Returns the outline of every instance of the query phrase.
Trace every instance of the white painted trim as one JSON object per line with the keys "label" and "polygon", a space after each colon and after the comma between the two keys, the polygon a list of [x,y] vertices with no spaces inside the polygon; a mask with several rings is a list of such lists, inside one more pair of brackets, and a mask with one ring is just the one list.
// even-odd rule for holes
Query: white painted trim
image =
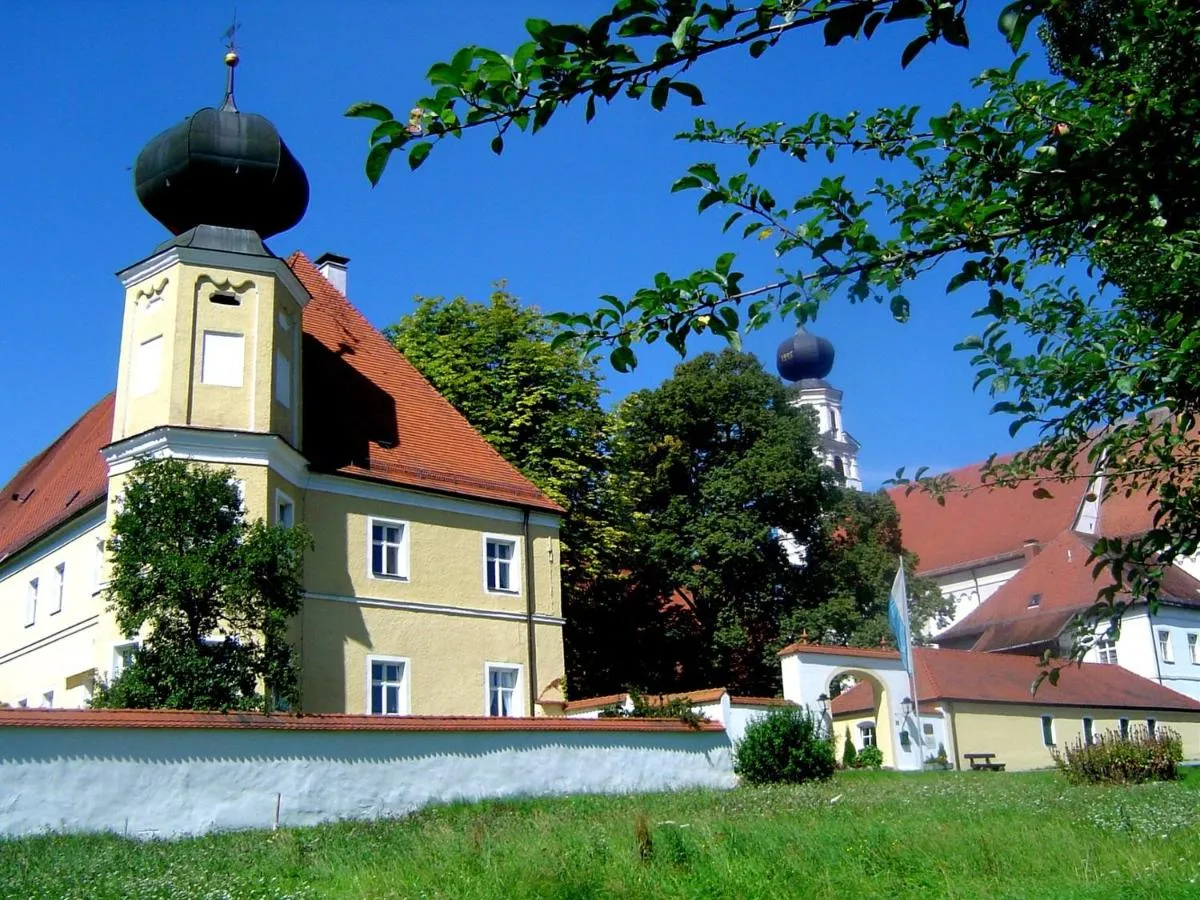
{"label": "white painted trim", "polygon": [[[411,667],[409,658],[385,655],[369,654],[366,659],[366,679],[364,705],[364,714],[390,716],[411,715]],[[400,664],[404,667],[401,682],[400,701],[401,709],[397,714],[383,712],[377,713],[372,712],[372,665],[377,662],[381,663]],[[383,706],[387,705],[385,696]]]}
{"label": "white painted trim", "polygon": [[[386,608],[414,612],[475,618],[492,619],[525,623],[529,621],[529,617],[524,613],[492,610],[409,601],[392,600],[372,597],[358,597],[317,592],[305,592],[304,597],[308,599],[345,603],[375,608]],[[564,626],[565,618],[540,614],[534,614],[533,621],[535,625]]]}
{"label": "white painted trim", "polygon": [[[411,524],[407,521],[375,516],[366,516],[366,576],[371,580],[398,582],[407,582],[411,580]],[[386,526],[400,526],[402,531],[398,555],[399,573],[393,574],[386,573],[376,574],[373,569],[373,529],[376,523]]]}
{"label": "white painted trim", "polygon": [[524,685],[525,673],[525,668],[523,664],[519,663],[492,661],[484,661],[484,698],[483,715],[491,718],[490,707],[490,673],[494,669],[516,670],[517,676],[513,690],[512,712],[509,717],[522,717],[526,716],[524,696],[526,692]]}
{"label": "white painted trim", "polygon": [[105,521],[106,511],[106,500],[97,501],[94,508],[82,512],[76,517],[48,532],[10,556],[0,560],[0,583],[20,570],[36,564],[58,551]]}
{"label": "white painted trim", "polygon": [[296,522],[296,510],[295,503],[291,496],[281,489],[277,488],[274,494],[274,508],[272,512],[273,520],[274,524],[281,524],[279,520],[279,509],[283,500],[291,509],[291,516],[292,520],[291,524],[285,527],[293,527]]}
{"label": "white painted trim", "polygon": [[119,271],[117,275],[125,289],[179,263],[193,266],[260,274],[273,275],[281,281],[302,308],[311,300],[311,296],[283,260],[274,256],[263,256],[189,247],[173,246]]}
{"label": "white painted trim", "polygon": [[[409,488],[366,481],[346,476],[322,474],[310,474],[307,484],[308,489],[358,498],[408,505],[452,513],[518,523],[523,521],[523,508],[516,504],[508,505],[482,499],[459,498],[424,492]],[[530,523],[541,527],[558,528],[561,522],[561,516],[543,511],[530,511]]]}
{"label": "white painted trim", "polygon": [[142,644],[140,637],[132,639],[122,639],[111,643],[108,659],[110,668],[105,673],[111,680],[116,678],[123,669],[119,669],[117,665],[118,655],[118,649],[128,647],[132,647],[140,652]]}
{"label": "white painted trim", "polygon": [[273,468],[295,485],[302,486],[307,478],[307,459],[275,434],[190,428],[185,426],[161,426],[114,443],[103,449],[110,477],[127,473],[142,457],[165,458],[180,458],[220,465],[258,465]]}
{"label": "white painted trim", "polygon": [[96,625],[99,619],[99,615],[95,614],[48,635],[44,636],[8,652],[0,656],[0,665],[3,665],[29,653],[34,652],[59,641],[65,639]]}
{"label": "white painted trim", "polygon": [[66,581],[66,560],[60,562],[52,568],[53,574],[51,604],[47,615],[56,615],[62,612],[64,605]]}
{"label": "white painted trim", "polygon": [[[521,596],[522,571],[521,546],[520,536],[486,532],[481,534],[482,570],[482,588],[485,594],[493,596],[516,597]],[[493,590],[488,587],[488,571],[489,567],[488,550],[488,542],[501,542],[511,544],[513,552],[509,562],[509,583],[515,586],[507,590]]]}

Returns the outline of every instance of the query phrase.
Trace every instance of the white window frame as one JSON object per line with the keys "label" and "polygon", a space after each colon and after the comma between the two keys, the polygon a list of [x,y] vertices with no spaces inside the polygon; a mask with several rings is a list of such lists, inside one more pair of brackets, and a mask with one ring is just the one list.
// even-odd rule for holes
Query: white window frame
{"label": "white window frame", "polygon": [[[246,343],[245,334],[215,330],[204,330],[201,336],[200,383],[209,386],[239,388],[244,387],[246,362]],[[223,353],[231,348],[232,339],[237,339],[241,349],[241,359],[235,371],[222,368],[221,363],[226,361]],[[209,338],[214,339],[210,345]]]}
{"label": "white window frame", "polygon": [[42,699],[39,708],[48,709],[54,709],[55,690],[49,689],[42,692]]}
{"label": "white window frame", "polygon": [[49,610],[49,616],[62,612],[64,602],[66,561],[56,564],[53,570],[54,574],[53,593],[51,600],[53,605]]}
{"label": "white window frame", "polygon": [[94,554],[93,563],[94,567],[93,580],[94,589],[92,593],[99,593],[104,586],[103,575],[106,541],[104,537],[96,537],[94,544]]}
{"label": "white window frame", "polygon": [[[486,594],[504,596],[521,596],[521,573],[523,572],[521,558],[521,542],[518,536],[495,533],[483,533],[482,538],[483,572],[483,589]],[[488,578],[490,568],[489,549],[489,544],[494,542],[509,544],[512,548],[512,557],[508,560],[510,572],[509,583],[513,586],[508,589],[493,589],[489,587]]]}
{"label": "white window frame", "polygon": [[39,586],[40,582],[38,577],[33,577],[28,583],[27,588],[25,618],[25,628],[34,626],[36,622],[37,609],[39,596]]}
{"label": "white window frame", "polygon": [[861,723],[857,726],[860,736],[860,741],[861,749],[871,746],[878,746],[878,733],[874,723]]}
{"label": "white window frame", "polygon": [[1170,630],[1166,628],[1156,628],[1156,638],[1157,648],[1162,662],[1168,664],[1174,664],[1173,650]]}
{"label": "white window frame", "polygon": [[[410,715],[411,705],[411,664],[409,658],[403,657],[380,655],[368,655],[366,659],[365,672],[364,710],[366,715],[394,716],[403,716]],[[375,713],[372,707],[373,667],[375,663],[384,664],[397,664],[403,666],[398,697],[398,713],[381,712]],[[382,699],[384,708],[386,708],[386,693]]]}
{"label": "white window frame", "polygon": [[1117,644],[1111,637],[1105,636],[1097,637],[1095,644],[1097,655],[1097,661],[1102,664],[1118,664],[1118,655]]}
{"label": "white window frame", "polygon": [[[410,580],[410,522],[368,515],[366,531],[366,569],[368,578],[375,580],[406,582]],[[398,573],[376,573],[373,566],[374,554],[374,529],[377,524],[383,526],[399,526],[401,530],[401,538],[398,547],[397,560],[399,568]],[[383,560],[386,561],[386,553]]]}
{"label": "white window frame", "polygon": [[[276,489],[275,493],[274,516],[275,524],[282,525],[287,528],[293,527],[295,523],[295,504],[290,495],[280,489]],[[281,520],[280,511],[283,506],[290,507],[290,521],[285,523]]]}
{"label": "white window frame", "polygon": [[1193,665],[1200,664],[1200,649],[1197,645],[1200,636],[1195,632],[1188,632],[1187,637],[1190,661]]}
{"label": "white window frame", "polygon": [[124,650],[132,650],[135,656],[141,648],[141,644],[140,639],[116,641],[112,645],[110,679],[115,680],[125,668],[124,655]]}
{"label": "white window frame", "polygon": [[484,663],[484,701],[483,714],[491,718],[491,672],[497,670],[515,671],[517,676],[514,684],[511,705],[511,713],[509,717],[517,718],[526,716],[524,697],[524,666],[519,663],[489,661]]}

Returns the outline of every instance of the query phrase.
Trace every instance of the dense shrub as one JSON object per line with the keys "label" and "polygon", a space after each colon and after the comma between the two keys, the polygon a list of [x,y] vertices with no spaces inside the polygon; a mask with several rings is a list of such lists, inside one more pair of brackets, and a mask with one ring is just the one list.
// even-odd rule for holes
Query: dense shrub
{"label": "dense shrub", "polygon": [[1080,739],[1065,747],[1062,752],[1054,751],[1054,759],[1058,770],[1074,783],[1116,783],[1121,784],[1173,780],[1178,777],[1178,764],[1182,759],[1182,739],[1174,730],[1158,727],[1152,735],[1145,727],[1132,727],[1125,739],[1117,732],[1109,731],[1099,735],[1088,745]]}
{"label": "dense shrub", "polygon": [[825,780],[831,777],[836,766],[833,743],[822,723],[813,717],[805,707],[786,707],[773,710],[762,718],[750,723],[736,749],[734,770],[749,784],[778,783],[798,783],[813,780]]}
{"label": "dense shrub", "polygon": [[857,767],[861,768],[880,769],[883,763],[883,757],[881,749],[878,746],[870,745],[857,752]]}
{"label": "dense shrub", "polygon": [[857,754],[856,749],[853,743],[850,728],[846,727],[842,757],[842,764],[843,768],[852,768],[856,766],[857,758]]}
{"label": "dense shrub", "polygon": [[648,695],[631,688],[628,692],[630,708],[619,702],[602,708],[598,715],[602,718],[651,718],[674,719],[697,729],[708,720],[706,716],[694,710],[689,698],[678,696],[670,698],[663,695]]}

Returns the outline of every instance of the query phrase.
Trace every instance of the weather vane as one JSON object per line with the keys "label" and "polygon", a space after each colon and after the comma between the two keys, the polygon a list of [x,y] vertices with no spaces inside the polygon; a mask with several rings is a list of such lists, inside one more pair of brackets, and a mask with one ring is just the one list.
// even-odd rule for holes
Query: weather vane
{"label": "weather vane", "polygon": [[224,59],[227,66],[227,75],[225,95],[221,109],[227,111],[238,112],[234,98],[234,71],[239,61],[239,56],[237,52],[237,33],[242,25],[238,21],[235,7],[232,23],[222,36],[226,43],[226,51]]}

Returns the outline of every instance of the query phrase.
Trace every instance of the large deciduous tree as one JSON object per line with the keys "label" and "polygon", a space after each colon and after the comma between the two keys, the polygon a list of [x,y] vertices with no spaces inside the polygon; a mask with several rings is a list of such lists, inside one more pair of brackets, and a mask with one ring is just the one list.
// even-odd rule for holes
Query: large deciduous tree
{"label": "large deciduous tree", "polygon": [[197,709],[210,710],[268,708],[279,701],[298,702],[297,655],[288,641],[289,620],[301,610],[303,557],[312,542],[303,526],[289,528],[246,520],[232,470],[209,468],[169,459],[139,462],[123,485],[106,550],[112,568],[105,597],[122,633],[130,639],[143,634],[140,650],[112,681],[100,685],[91,704],[97,707]]}
{"label": "large deciduous tree", "polygon": [[[1002,9],[998,25],[1018,51],[1034,22],[1055,77],[1027,78],[1025,59],[984,71],[974,83],[981,101],[928,114],[911,106],[728,127],[701,119],[683,136],[710,154],[679,177],[672,189],[697,192],[699,210],[724,209],[723,227],[772,242],[782,265],[772,276],[747,279],[730,251],[703,270],[676,276],[663,273],[629,298],[610,297],[596,313],[562,316],[591,348],[606,346],[617,369],[636,365],[635,343],[660,337],[683,352],[690,336],[707,330],[730,339],[782,316],[810,319],[829,298],[882,302],[900,320],[908,317],[912,285],[939,276],[948,292],[970,287],[983,299],[981,332],[962,341],[998,411],[1037,434],[1036,446],[989,473],[994,481],[1088,478],[1100,468],[1105,491],[1146,491],[1157,502],[1155,527],[1129,541],[1099,540],[1094,558],[1117,578],[1089,615],[1118,624],[1123,607],[1113,601],[1126,586],[1155,605],[1162,566],[1200,549],[1197,406],[1200,402],[1200,262],[1197,254],[1200,171],[1200,6],[1190,0],[1017,0]],[[617,0],[611,11],[587,26],[527,22],[531,40],[509,55],[470,46],[429,70],[433,91],[401,122],[380,104],[357,104],[349,114],[376,119],[366,171],[377,181],[390,154],[403,149],[415,168],[443,138],[491,129],[496,153],[512,127],[537,130],[571,101],[583,101],[589,120],[600,101],[647,96],[656,109],[674,98],[701,104],[702,89],[677,77],[699,59],[730,52],[777,53],[817,27],[830,45],[912,18],[925,24],[903,53],[903,65],[933,39],[966,46],[965,0],[764,0],[744,6],[700,0]],[[891,171],[876,183],[831,176],[798,197],[753,178],[755,164],[768,152],[802,165],[810,158],[872,157]],[[745,167],[728,171],[729,157],[741,157]]]}

